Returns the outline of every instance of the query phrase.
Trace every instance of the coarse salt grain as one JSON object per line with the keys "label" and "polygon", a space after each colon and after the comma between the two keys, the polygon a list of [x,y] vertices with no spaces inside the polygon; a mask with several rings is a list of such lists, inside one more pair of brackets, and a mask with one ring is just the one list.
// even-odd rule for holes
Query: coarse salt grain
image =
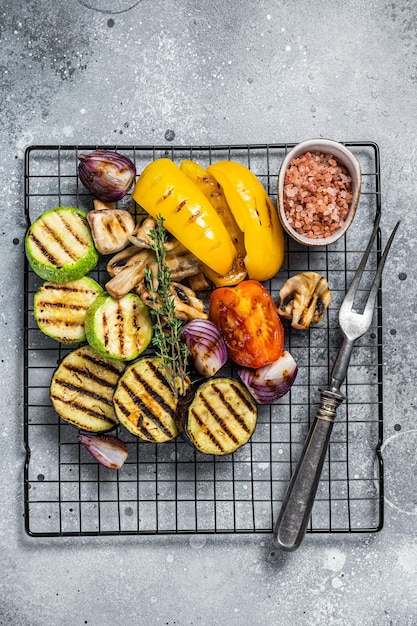
{"label": "coarse salt grain", "polygon": [[333,155],[319,152],[308,152],[292,160],[286,173],[284,184],[284,209],[288,222],[299,234],[312,238],[326,238],[330,236],[338,229],[342,227],[348,214],[352,198],[351,187],[351,178],[345,168],[339,164]]}

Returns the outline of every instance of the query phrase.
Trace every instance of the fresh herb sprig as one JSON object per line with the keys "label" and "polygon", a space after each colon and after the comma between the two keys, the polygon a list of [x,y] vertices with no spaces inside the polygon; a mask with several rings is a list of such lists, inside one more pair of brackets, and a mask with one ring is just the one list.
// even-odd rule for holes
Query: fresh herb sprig
{"label": "fresh herb sprig", "polygon": [[145,285],[148,291],[154,295],[153,299],[154,307],[150,310],[154,320],[154,333],[152,341],[157,355],[161,359],[167,380],[175,398],[185,393],[186,385],[189,351],[186,345],[181,339],[182,322],[175,315],[175,304],[171,289],[171,277],[166,261],[166,252],[165,243],[167,239],[167,233],[163,224],[164,218],[157,216],[155,227],[150,233],[152,241],[151,247],[155,254],[157,265],[157,287],[154,289],[152,272],[149,267],[145,271]]}

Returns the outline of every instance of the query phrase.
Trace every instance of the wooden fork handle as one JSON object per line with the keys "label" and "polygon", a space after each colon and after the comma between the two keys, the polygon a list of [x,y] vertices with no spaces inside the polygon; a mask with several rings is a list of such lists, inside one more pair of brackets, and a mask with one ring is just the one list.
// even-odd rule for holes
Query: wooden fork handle
{"label": "wooden fork handle", "polygon": [[344,398],[343,393],[327,390],[321,390],[321,403],[310,429],[299,460],[284,498],[280,513],[274,529],[274,535],[273,539],[275,546],[288,551],[292,551],[298,548],[304,537],[314,502],[333,426],[337,408]]}

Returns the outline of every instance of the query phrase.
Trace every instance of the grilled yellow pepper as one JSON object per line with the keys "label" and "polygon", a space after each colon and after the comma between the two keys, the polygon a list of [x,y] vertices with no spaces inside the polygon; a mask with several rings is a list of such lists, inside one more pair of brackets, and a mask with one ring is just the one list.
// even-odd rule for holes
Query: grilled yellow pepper
{"label": "grilled yellow pepper", "polygon": [[230,270],[225,275],[221,275],[206,266],[202,269],[207,277],[213,282],[216,287],[236,285],[245,279],[247,274],[244,262],[245,252],[243,233],[239,228],[227,202],[222,189],[213,176],[208,173],[206,169],[196,162],[189,160],[183,160],[180,165],[180,169],[190,178],[203,193],[210,202],[226,227],[229,234],[235,247],[237,255]]}
{"label": "grilled yellow pepper", "polygon": [[284,234],[275,208],[272,202],[261,183],[254,173],[242,164],[234,161],[218,161],[207,168],[208,173],[212,175],[222,187],[227,201],[239,227],[243,231],[246,254],[244,261],[249,277],[259,281],[263,281],[273,277],[281,267],[284,259]]}
{"label": "grilled yellow pepper", "polygon": [[180,169],[174,162],[167,158],[162,158],[149,163],[142,172],[132,192],[133,199],[153,217],[161,216],[164,220],[164,225],[168,231],[199,259],[203,263],[219,274],[226,274],[231,268],[236,255],[236,250],[227,229],[211,204],[202,192]]}

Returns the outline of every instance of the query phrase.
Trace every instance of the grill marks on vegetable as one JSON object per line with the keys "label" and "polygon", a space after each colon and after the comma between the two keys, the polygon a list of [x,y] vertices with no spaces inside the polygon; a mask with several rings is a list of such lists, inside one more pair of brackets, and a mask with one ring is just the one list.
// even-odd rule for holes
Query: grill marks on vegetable
{"label": "grill marks on vegetable", "polygon": [[130,366],[120,380],[113,399],[117,415],[124,426],[134,434],[145,440],[156,443],[170,440],[176,437],[178,433],[174,418],[175,414],[176,402],[163,372],[160,358],[143,358]]}
{"label": "grill marks on vegetable", "polygon": [[118,421],[115,414],[112,398],[117,382],[125,367],[123,363],[101,357],[89,346],[84,346],[66,355],[56,370],[52,379],[50,391],[50,399],[55,410],[63,419],[84,430],[95,432],[108,430],[117,425]]}
{"label": "grill marks on vegetable", "polygon": [[238,382],[228,378],[221,377],[208,380],[202,383],[198,381],[192,385],[184,398],[180,398],[177,413],[177,420],[185,438],[202,453],[221,455],[232,453],[249,440],[255,428],[257,417],[256,405],[244,387]]}
{"label": "grill marks on vegetable", "polygon": [[74,344],[85,340],[84,324],[86,313],[90,305],[102,291],[101,286],[89,276],[81,279],[61,284],[57,283],[47,282],[40,286],[34,297],[34,316],[41,331],[59,341],[68,344]]}
{"label": "grill marks on vegetable", "polygon": [[[202,405],[205,409],[200,413],[194,408],[192,412],[194,417],[201,426],[205,426],[207,430],[206,433],[221,452],[225,452],[225,447],[221,437],[216,436],[217,430],[216,425],[219,425],[222,430],[225,434],[233,443],[238,444],[239,440],[232,428],[240,428],[250,435],[251,431],[245,420],[235,408],[233,404],[233,398],[229,401],[226,396],[218,385],[214,384],[205,393],[201,393],[200,397]],[[251,405],[246,400],[236,385],[230,384],[230,388],[240,401],[250,409]],[[206,410],[214,420],[205,425],[204,415]],[[231,424],[230,428],[227,423]]]}
{"label": "grill marks on vegetable", "polygon": [[[68,217],[61,212],[57,212],[43,219],[38,228],[29,234],[33,252],[39,260],[48,262],[55,267],[61,267],[66,264],[76,262],[82,254],[88,252],[91,244],[90,240],[84,236],[83,232],[86,227],[86,222],[82,215],[75,212]],[[76,228],[76,221],[78,218],[81,228]]]}

